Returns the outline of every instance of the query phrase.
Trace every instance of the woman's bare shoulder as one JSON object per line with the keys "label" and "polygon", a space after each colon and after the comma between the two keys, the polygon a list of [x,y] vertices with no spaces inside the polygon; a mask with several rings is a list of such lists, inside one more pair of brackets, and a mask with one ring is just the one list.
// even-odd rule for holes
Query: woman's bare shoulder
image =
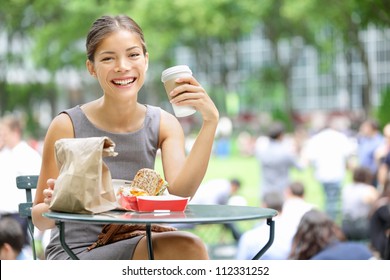
{"label": "woman's bare shoulder", "polygon": [[174,139],[181,141],[184,141],[184,132],[180,123],[176,117],[170,113],[162,109],[161,110],[160,132],[160,146],[165,140],[169,139],[173,140]]}
{"label": "woman's bare shoulder", "polygon": [[62,114],[57,115],[52,121],[48,130],[48,133],[53,134],[57,136],[56,138],[63,138],[74,137],[73,123],[72,122],[69,116],[65,113],[60,113]]}
{"label": "woman's bare shoulder", "polygon": [[172,114],[162,109],[161,110],[161,126],[167,128],[172,129],[176,128],[177,129],[181,129],[181,126],[177,118]]}

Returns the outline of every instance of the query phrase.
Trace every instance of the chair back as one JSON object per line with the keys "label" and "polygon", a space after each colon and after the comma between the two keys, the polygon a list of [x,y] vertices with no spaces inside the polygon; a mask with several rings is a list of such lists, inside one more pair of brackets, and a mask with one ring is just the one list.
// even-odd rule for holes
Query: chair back
{"label": "chair back", "polygon": [[25,175],[21,176],[16,176],[16,184],[18,189],[25,190],[26,196],[26,202],[19,204],[19,216],[27,218],[28,226],[28,231],[30,235],[32,244],[33,257],[35,261],[37,258],[35,245],[34,232],[34,226],[32,220],[32,213],[31,215],[33,202],[32,194],[32,190],[37,188],[38,175]]}

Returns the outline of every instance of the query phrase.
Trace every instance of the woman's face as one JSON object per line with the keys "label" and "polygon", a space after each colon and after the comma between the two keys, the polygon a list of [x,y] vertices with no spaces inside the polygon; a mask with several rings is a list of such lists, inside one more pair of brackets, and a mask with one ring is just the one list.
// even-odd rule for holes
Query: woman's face
{"label": "woman's face", "polygon": [[131,94],[136,96],[138,92],[141,88],[145,80],[145,76],[148,66],[148,53],[144,54],[143,51],[141,41],[138,35],[127,30],[120,30],[111,34],[101,42],[96,51],[94,57],[94,63],[87,61],[87,66],[90,73],[97,78],[103,90],[106,95],[126,95]]}

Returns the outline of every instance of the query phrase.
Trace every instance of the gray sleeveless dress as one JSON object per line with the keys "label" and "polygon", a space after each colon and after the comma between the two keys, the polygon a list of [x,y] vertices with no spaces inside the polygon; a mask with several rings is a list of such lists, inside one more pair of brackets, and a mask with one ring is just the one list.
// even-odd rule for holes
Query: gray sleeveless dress
{"label": "gray sleeveless dress", "polygon": [[[156,154],[158,147],[158,139],[160,123],[160,108],[148,105],[146,105],[147,109],[146,115],[143,127],[137,131],[129,133],[112,133],[101,130],[93,125],[87,118],[79,106],[77,106],[63,112],[69,115],[73,123],[75,138],[94,137],[109,136],[116,144],[115,150],[119,156],[103,158],[109,168],[113,179],[118,179],[131,180],[139,169],[144,168],[154,168]],[[66,222],[65,227],[65,239],[68,245],[80,259],[99,260],[105,259],[110,260],[119,259],[128,260],[132,258],[135,248],[141,237],[139,236],[129,239],[116,242],[88,251],[87,249],[92,243],[96,241],[98,235],[101,231],[103,225],[97,225]],[[45,254],[47,259],[69,259],[69,257],[60,245],[58,228],[56,227],[51,230],[51,239],[46,249]]]}

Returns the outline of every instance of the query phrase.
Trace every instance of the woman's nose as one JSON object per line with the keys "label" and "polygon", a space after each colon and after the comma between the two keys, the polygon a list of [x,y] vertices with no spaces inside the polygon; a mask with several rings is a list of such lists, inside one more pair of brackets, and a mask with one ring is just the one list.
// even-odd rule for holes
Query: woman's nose
{"label": "woman's nose", "polygon": [[130,62],[129,62],[125,59],[118,59],[114,70],[116,71],[114,72],[126,72],[126,71],[130,70]]}

